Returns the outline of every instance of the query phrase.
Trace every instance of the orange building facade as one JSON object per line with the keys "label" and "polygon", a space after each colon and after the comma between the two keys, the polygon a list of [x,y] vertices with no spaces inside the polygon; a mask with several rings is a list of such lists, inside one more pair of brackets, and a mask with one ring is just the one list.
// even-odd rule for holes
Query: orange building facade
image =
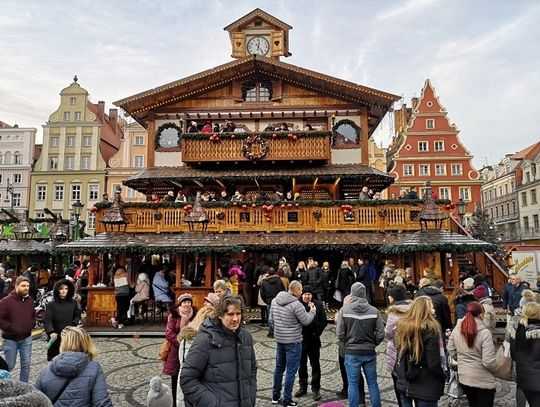
{"label": "orange building facade", "polygon": [[428,78],[425,84],[420,98],[413,98],[411,108],[404,105],[394,113],[396,133],[388,150],[388,174],[395,178],[395,183],[389,187],[389,197],[398,197],[413,186],[421,196],[422,189],[426,181],[431,181],[433,192],[439,199],[447,199],[454,202],[462,199],[468,202],[466,217],[470,217],[476,204],[480,204],[481,195],[480,190],[482,183],[479,172],[474,168],[471,161],[473,157],[458,137],[459,131],[455,125],[449,121],[446,110],[441,104],[431,83]]}

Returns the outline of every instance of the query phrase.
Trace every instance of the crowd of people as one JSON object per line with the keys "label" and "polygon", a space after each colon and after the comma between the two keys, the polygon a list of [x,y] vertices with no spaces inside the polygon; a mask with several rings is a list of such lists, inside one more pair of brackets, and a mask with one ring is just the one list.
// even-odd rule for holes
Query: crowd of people
{"label": "crowd of people", "polygon": [[[491,288],[480,274],[464,275],[453,296],[454,312],[453,318],[443,282],[432,269],[424,269],[416,285],[413,271],[387,264],[379,276],[368,258],[345,259],[338,270],[332,271],[328,261],[319,262],[310,257],[293,268],[284,257],[275,264],[232,261],[213,286],[199,309],[194,308],[192,295],[187,291],[174,299],[167,293],[166,347],[162,375],[171,377],[170,387],[159,377],[151,378],[147,401],[149,406],[254,406],[257,398],[257,365],[252,336],[245,324],[246,306],[261,305],[261,324],[269,328],[268,334],[276,343],[275,364],[271,394],[272,404],[294,407],[310,390],[313,401],[321,400],[321,336],[327,326],[328,304],[340,306],[334,320],[342,385],[336,389],[336,399],[347,399],[352,407],[365,406],[368,398],[372,407],[382,406],[377,370],[377,347],[386,339],[386,368],[393,380],[398,406],[437,406],[449,381],[456,378],[471,406],[493,406],[496,393],[496,380],[503,366],[496,356],[496,317],[491,299]],[[23,275],[15,278],[13,290],[0,301],[0,322],[5,360],[0,358],[0,393],[16,390],[17,397],[27,397],[37,405],[73,406],[112,405],[102,368],[95,359],[96,349],[88,333],[80,326],[81,307],[74,298],[76,290],[73,279],[65,278],[54,283],[52,300],[45,310],[44,327],[49,339],[46,364],[33,386],[27,384],[30,376],[32,337],[35,313],[30,279]],[[506,339],[514,366],[516,386],[516,407],[540,406],[540,394],[536,382],[540,368],[540,307],[538,295],[512,273],[503,295],[503,306],[508,312]],[[150,279],[147,273],[133,273],[129,263],[116,267],[111,278],[118,304],[118,314],[112,322],[117,328],[138,312],[135,297],[159,296],[159,283],[166,280],[163,267]],[[382,312],[373,306],[373,290],[377,283],[383,291],[387,304],[385,322]],[[10,376],[19,354],[20,374],[18,382]],[[130,283],[136,276],[135,296],[130,295]]]}

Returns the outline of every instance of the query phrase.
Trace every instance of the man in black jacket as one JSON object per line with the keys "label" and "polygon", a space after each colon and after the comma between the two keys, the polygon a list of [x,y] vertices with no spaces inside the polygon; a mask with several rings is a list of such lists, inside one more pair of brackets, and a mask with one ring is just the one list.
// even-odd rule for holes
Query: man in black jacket
{"label": "man in black jacket", "polygon": [[[260,294],[262,299],[267,305],[267,315],[270,316],[271,301],[276,297],[278,293],[286,290],[281,279],[276,273],[275,269],[271,267],[268,271],[269,276],[264,279],[261,284]],[[274,332],[273,327],[269,322],[269,330],[268,337],[273,337]]]}
{"label": "man in black jacket", "polygon": [[423,296],[427,296],[431,298],[435,312],[435,319],[440,323],[442,337],[445,338],[445,331],[452,328],[451,314],[448,300],[442,291],[444,288],[444,282],[441,280],[436,280],[435,284],[440,286],[440,288],[431,285],[430,280],[426,278],[422,278],[419,282],[419,288],[415,297]]}
{"label": "man in black jacket", "polygon": [[358,258],[358,265],[356,269],[356,282],[362,283],[366,288],[366,298],[369,304],[372,304],[372,282],[370,273],[369,268],[369,259],[365,258]]}
{"label": "man in black jacket", "polygon": [[323,302],[314,299],[314,293],[312,288],[307,284],[303,289],[302,297],[299,299],[308,312],[310,308],[308,304],[314,302],[316,309],[316,315],[312,322],[308,325],[302,327],[302,348],[299,371],[299,390],[295,393],[294,397],[301,397],[307,393],[308,379],[308,374],[307,363],[308,357],[310,363],[312,372],[311,389],[313,393],[313,399],[316,401],[321,400],[320,389],[321,374],[320,361],[321,336],[327,324],[327,319]]}

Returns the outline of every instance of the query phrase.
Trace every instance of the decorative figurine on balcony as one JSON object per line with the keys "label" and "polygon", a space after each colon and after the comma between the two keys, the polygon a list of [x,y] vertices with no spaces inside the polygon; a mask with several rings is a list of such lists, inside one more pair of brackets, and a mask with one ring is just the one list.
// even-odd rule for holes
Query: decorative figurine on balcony
{"label": "decorative figurine on balcony", "polygon": [[197,126],[197,122],[193,121],[192,121],[189,126],[187,132],[190,133],[198,133],[199,131],[198,127]]}
{"label": "decorative figurine on balcony", "polygon": [[237,190],[231,199],[231,202],[242,202],[244,197],[241,193]]}

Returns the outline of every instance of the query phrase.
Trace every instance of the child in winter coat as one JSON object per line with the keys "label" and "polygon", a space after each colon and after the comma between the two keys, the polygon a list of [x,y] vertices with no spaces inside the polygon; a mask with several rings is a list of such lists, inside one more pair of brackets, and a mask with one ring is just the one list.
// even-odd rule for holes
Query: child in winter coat
{"label": "child in winter coat", "polygon": [[148,407],[172,407],[173,403],[173,400],[170,387],[162,382],[161,378],[155,375],[150,381],[150,388],[147,397],[147,403]]}

